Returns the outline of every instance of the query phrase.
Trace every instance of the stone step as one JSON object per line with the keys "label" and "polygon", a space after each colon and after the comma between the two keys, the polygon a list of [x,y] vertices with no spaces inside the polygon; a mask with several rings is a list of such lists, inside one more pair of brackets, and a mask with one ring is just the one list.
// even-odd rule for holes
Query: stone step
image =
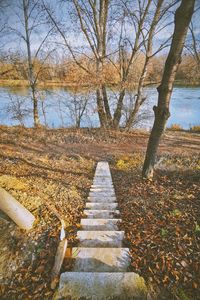
{"label": "stone step", "polygon": [[101,203],[104,202],[109,203],[116,202],[116,200],[117,200],[115,196],[108,197],[102,196],[88,196],[87,200],[90,202],[97,202]]}
{"label": "stone step", "polygon": [[118,223],[121,222],[121,219],[81,219],[81,226],[83,230],[91,230],[89,231],[96,230],[98,231],[103,230],[118,230]]}
{"label": "stone step", "polygon": [[147,289],[145,285],[144,279],[137,274],[132,272],[124,272],[110,273],[101,272],[103,273],[89,272],[66,272],[61,274],[59,288],[55,300],[62,299],[69,299],[73,300],[84,299],[103,300],[108,299],[117,299],[124,300],[135,299],[142,300],[147,299]]}
{"label": "stone step", "polygon": [[99,193],[97,192],[106,193],[114,193],[114,188],[109,187],[105,188],[100,187],[96,188],[98,187],[91,187],[90,190],[91,192],[95,192]]}
{"label": "stone step", "polygon": [[84,210],[84,214],[85,214],[87,218],[96,219],[94,218],[98,219],[102,219],[100,218],[104,219],[106,218],[111,219],[115,217],[118,217],[119,215],[119,210],[111,210],[113,211],[109,210]]}
{"label": "stone step", "polygon": [[79,247],[122,247],[122,241],[124,237],[124,231],[78,231],[77,234],[77,236],[80,242],[79,245]]}
{"label": "stone step", "polygon": [[87,248],[79,247],[77,248],[72,248],[72,253],[76,253],[74,259],[75,259],[73,271],[78,272],[82,271],[85,272],[123,272],[127,271],[127,269],[130,263],[129,248]]}
{"label": "stone step", "polygon": [[115,210],[117,208],[118,204],[113,202],[113,203],[104,202],[98,203],[100,202],[87,202],[86,205],[86,209],[101,210]]}
{"label": "stone step", "polygon": [[101,185],[103,186],[99,185],[92,185],[90,190],[95,191],[93,190],[100,189],[103,191],[115,191],[113,186],[109,186],[111,185],[104,187],[106,186]]}
{"label": "stone step", "polygon": [[113,181],[108,182],[104,181],[93,181],[93,184],[91,185],[97,186],[95,185],[100,186],[102,186],[113,187],[112,182]]}
{"label": "stone step", "polygon": [[113,183],[111,178],[99,177],[97,177],[93,179],[93,184],[105,185],[109,184],[110,185],[114,184]]}
{"label": "stone step", "polygon": [[104,180],[102,181],[112,182],[112,177],[111,176],[107,176],[103,175],[101,177],[100,173],[99,175],[95,175],[94,180],[93,178],[93,182],[95,180],[100,180],[98,181]]}
{"label": "stone step", "polygon": [[115,197],[115,193],[113,192],[107,193],[109,192],[89,192],[89,197]]}
{"label": "stone step", "polygon": [[91,188],[100,188],[105,189],[110,188],[114,188],[113,184],[106,185],[102,184],[93,184],[92,183]]}
{"label": "stone step", "polygon": [[105,177],[101,176],[103,177],[94,177],[93,182],[93,184],[98,184],[99,182],[100,185],[104,184],[105,185],[109,184],[113,184],[112,179],[112,178]]}
{"label": "stone step", "polygon": [[96,168],[95,172],[95,176],[99,176],[97,175],[104,176],[111,176],[111,175],[110,171],[109,166],[105,169],[102,169]]}
{"label": "stone step", "polygon": [[96,189],[90,189],[90,193],[93,194],[93,193],[98,194],[115,194],[115,192],[113,188],[109,189],[103,189],[99,188],[98,190]]}

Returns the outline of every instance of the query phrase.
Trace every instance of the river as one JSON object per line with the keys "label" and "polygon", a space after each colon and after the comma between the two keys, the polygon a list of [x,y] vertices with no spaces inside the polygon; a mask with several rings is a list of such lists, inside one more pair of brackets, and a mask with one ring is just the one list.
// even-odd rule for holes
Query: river
{"label": "river", "polygon": [[[47,125],[52,128],[63,127],[71,127],[75,126],[77,117],[81,112],[86,102],[87,102],[86,109],[81,120],[81,127],[97,127],[99,124],[95,102],[95,93],[91,91],[74,92],[63,87],[54,89],[42,90],[38,92],[40,116],[42,123]],[[0,87],[0,124],[7,125],[17,125],[21,123],[29,127],[33,126],[32,117],[32,110],[29,92],[28,88],[6,87]],[[188,129],[192,126],[196,125],[200,125],[200,87],[177,87],[174,88],[170,105],[170,111],[171,115],[166,126],[170,127],[173,124],[178,124],[184,129]],[[141,128],[151,128],[153,121],[153,114],[152,107],[156,104],[158,95],[156,88],[152,86],[145,89],[146,102],[145,101],[135,126]],[[122,125],[126,118],[128,109],[134,98],[134,91],[129,93],[126,97],[124,111],[122,121]],[[112,110],[114,110],[116,101],[117,93],[116,91],[108,90],[109,97]]]}

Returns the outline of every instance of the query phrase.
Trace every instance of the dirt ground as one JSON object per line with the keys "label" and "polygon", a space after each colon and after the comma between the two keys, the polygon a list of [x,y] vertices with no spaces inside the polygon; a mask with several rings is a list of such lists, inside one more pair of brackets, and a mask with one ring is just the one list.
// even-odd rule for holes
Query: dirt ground
{"label": "dirt ground", "polygon": [[144,276],[152,292],[152,296],[159,299],[200,299],[200,215],[199,190],[200,168],[200,135],[186,132],[166,132],[161,142],[154,180],[148,183],[141,179],[141,169],[148,138],[148,132],[138,130],[128,133],[121,131],[104,131],[97,129],[57,129],[52,130],[42,129],[37,130],[18,127],[12,127],[0,126],[0,186],[4,188],[36,216],[36,223],[33,229],[27,233],[19,228],[4,214],[0,212],[0,299],[52,299],[53,292],[50,288],[50,274],[53,264],[60,231],[60,222],[54,213],[55,208],[67,223],[67,236],[69,243],[69,248],[77,244],[76,232],[80,227],[80,221],[93,177],[96,162],[100,160],[107,160],[110,164],[123,221],[121,226],[126,235],[125,243],[130,248],[132,259],[132,269]]}

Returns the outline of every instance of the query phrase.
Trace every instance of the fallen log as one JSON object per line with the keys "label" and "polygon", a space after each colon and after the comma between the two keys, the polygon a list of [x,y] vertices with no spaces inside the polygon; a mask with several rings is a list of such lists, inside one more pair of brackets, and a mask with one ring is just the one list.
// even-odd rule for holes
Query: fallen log
{"label": "fallen log", "polygon": [[5,213],[21,228],[27,230],[31,229],[35,220],[35,217],[21,204],[11,195],[5,190],[4,189],[0,187],[0,209]]}

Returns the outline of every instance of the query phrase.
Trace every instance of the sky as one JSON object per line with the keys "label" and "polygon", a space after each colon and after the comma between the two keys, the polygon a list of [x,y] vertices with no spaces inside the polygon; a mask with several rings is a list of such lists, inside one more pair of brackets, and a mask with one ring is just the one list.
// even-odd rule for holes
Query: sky
{"label": "sky", "polygon": [[[26,53],[26,46],[23,39],[24,33],[24,26],[22,4],[22,0],[0,0],[0,30],[6,21],[8,28],[4,34],[0,34],[1,46],[0,51],[11,52]],[[84,51],[88,49],[86,41],[77,24],[77,22],[72,15],[69,3],[69,1],[63,4],[63,2],[50,0],[44,0],[47,5],[50,5],[54,12],[54,16],[65,29],[65,34],[69,42],[72,47]],[[47,18],[44,12],[39,14],[37,10],[33,10],[32,15],[33,19],[39,20],[42,23],[35,27],[31,37],[31,48],[33,53],[36,52],[49,29],[50,24],[46,24]],[[157,28],[165,27],[160,31],[158,32],[154,39],[154,51],[156,51],[162,43],[172,35],[173,31],[173,24],[170,24],[173,19],[173,15],[174,7],[170,13],[163,18],[163,23]],[[54,35],[50,35],[43,47],[42,46],[43,51],[49,51],[56,48],[55,54],[58,55],[68,54],[65,48],[62,47],[63,40],[60,35],[54,32]],[[118,48],[119,34],[119,23],[111,21],[110,29],[113,35],[112,42],[110,42],[108,52],[114,51]],[[126,30],[126,37],[133,42],[135,37],[133,24],[126,23],[124,33]],[[198,24],[200,16],[200,10],[198,10],[193,17],[193,21],[196,35],[200,40],[200,28]],[[115,6],[118,1],[112,1],[113,4],[112,8],[113,12],[117,15]],[[161,53],[167,54],[169,47],[166,47]],[[196,5],[200,5],[200,0],[196,0]],[[132,9],[135,13],[137,9],[135,5]],[[171,1],[165,0],[166,4]],[[31,25],[34,21],[30,19]],[[164,26],[169,23],[167,27]]]}

